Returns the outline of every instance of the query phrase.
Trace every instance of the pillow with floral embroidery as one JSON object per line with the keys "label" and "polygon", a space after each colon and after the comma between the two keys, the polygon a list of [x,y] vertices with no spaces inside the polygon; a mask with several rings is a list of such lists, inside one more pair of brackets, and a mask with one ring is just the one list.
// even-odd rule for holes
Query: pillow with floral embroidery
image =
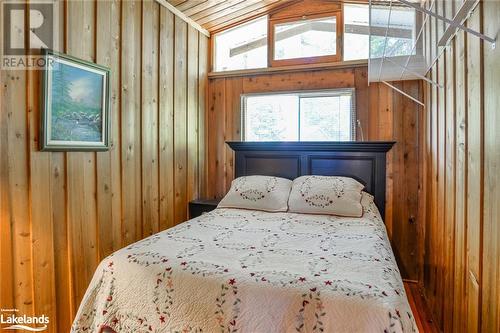
{"label": "pillow with floral embroidery", "polygon": [[335,215],[349,217],[361,217],[363,214],[363,209],[361,203],[362,191],[364,187],[362,184],[351,178],[346,177],[328,176],[302,176],[294,180],[288,203],[290,212],[301,213],[320,214]]}
{"label": "pillow with floral embroidery", "polygon": [[239,208],[265,211],[272,212],[286,212],[288,209],[288,199],[291,187],[292,181],[283,178],[257,175],[258,176],[250,176],[240,177],[232,181],[230,190],[217,206],[220,208]]}

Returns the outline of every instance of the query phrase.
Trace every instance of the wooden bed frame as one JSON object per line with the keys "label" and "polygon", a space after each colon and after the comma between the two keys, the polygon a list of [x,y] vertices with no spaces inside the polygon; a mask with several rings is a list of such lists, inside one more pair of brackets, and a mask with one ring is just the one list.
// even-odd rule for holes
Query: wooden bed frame
{"label": "wooden bed frame", "polygon": [[380,141],[368,142],[236,142],[226,142],[235,152],[235,177],[251,175],[266,175],[294,179],[300,176],[305,175],[344,176],[353,178],[365,185],[365,191],[375,196],[374,200],[383,218],[384,217],[385,207],[386,175],[386,154],[396,142],[384,142]]}

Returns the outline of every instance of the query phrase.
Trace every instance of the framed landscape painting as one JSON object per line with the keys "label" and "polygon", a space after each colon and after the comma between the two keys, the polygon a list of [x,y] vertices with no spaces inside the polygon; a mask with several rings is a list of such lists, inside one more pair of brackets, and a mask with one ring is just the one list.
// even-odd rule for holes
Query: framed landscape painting
{"label": "framed landscape painting", "polygon": [[41,146],[41,150],[48,151],[100,151],[109,149],[110,124],[109,109],[109,76],[110,72],[108,68],[49,50],[44,50],[45,62],[45,67],[43,72],[42,89]]}

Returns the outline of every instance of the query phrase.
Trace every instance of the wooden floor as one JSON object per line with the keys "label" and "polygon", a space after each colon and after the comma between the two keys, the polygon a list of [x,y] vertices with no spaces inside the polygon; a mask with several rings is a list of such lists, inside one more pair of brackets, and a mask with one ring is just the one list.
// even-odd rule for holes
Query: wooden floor
{"label": "wooden floor", "polygon": [[419,289],[417,283],[413,282],[405,281],[404,284],[408,299],[413,313],[420,333],[436,333],[441,332],[433,320],[431,313],[429,309],[426,304],[422,294]]}

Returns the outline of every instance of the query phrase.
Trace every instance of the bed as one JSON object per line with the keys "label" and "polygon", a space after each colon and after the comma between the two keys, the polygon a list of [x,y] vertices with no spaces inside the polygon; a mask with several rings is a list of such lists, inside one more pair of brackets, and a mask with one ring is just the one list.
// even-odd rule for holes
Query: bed
{"label": "bed", "polygon": [[235,151],[235,176],[261,174],[292,178],[307,174],[338,175],[353,177],[363,183],[366,191],[362,196],[363,216],[359,218],[281,212],[277,213],[249,210],[220,208],[140,241],[114,253],[100,263],[81,304],[72,327],[72,332],[99,332],[109,329],[120,332],[417,332],[416,327],[380,213],[383,209],[385,194],[385,153],[393,145],[389,142],[371,143],[228,143]]}

